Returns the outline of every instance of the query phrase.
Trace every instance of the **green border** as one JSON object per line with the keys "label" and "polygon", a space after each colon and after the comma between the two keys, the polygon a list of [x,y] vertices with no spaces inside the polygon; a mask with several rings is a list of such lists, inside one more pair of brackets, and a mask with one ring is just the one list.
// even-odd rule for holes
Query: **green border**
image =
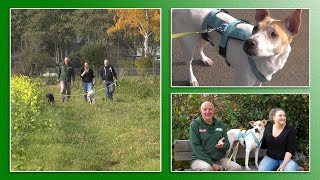
{"label": "green border", "polygon": [[[318,169],[320,164],[320,157],[316,150],[320,148],[320,144],[312,139],[319,139],[320,135],[317,128],[320,127],[318,119],[320,118],[319,110],[319,95],[320,89],[319,76],[320,54],[319,32],[320,2],[317,0],[294,0],[286,0],[282,1],[274,0],[210,0],[136,0],[62,0],[49,1],[35,0],[24,1],[20,0],[10,1],[6,0],[2,0],[0,8],[1,30],[1,54],[0,78],[1,86],[0,91],[2,96],[0,105],[1,113],[0,135],[1,139],[0,148],[0,177],[6,179],[17,179],[26,178],[41,179],[45,178],[50,179],[84,179],[115,178],[129,178],[138,179],[142,178],[163,179],[188,179],[201,178],[208,179],[212,178],[235,179],[267,178],[280,179],[289,178],[293,180],[302,178],[306,180],[319,178],[320,172]],[[41,173],[10,173],[9,168],[10,157],[9,152],[9,77],[9,18],[10,8],[162,8],[162,74],[162,173],[156,172],[142,173],[144,172],[126,173],[117,172],[111,173],[107,172],[99,173],[70,173],[66,172],[62,173],[45,172]],[[189,88],[170,88],[170,16],[171,8],[191,8],[196,7],[200,8],[209,7],[238,8],[310,8],[310,56],[311,60],[310,65],[310,88],[216,88],[218,89],[208,88],[195,89]],[[310,114],[310,137],[311,149],[310,153],[311,159],[311,172],[307,173],[204,173],[178,173],[169,171],[171,163],[170,158],[170,93],[190,93],[199,93],[203,92],[220,93],[310,93],[310,105],[311,109]]]}

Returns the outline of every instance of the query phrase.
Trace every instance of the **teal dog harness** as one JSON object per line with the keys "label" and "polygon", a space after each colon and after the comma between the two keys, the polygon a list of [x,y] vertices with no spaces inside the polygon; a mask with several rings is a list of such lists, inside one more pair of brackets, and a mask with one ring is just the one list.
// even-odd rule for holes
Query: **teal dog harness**
{"label": "teal dog harness", "polygon": [[[247,23],[248,25],[248,22],[244,20],[238,19],[234,21],[229,24],[226,22],[220,19],[216,16],[217,14],[222,12],[227,13],[225,10],[219,9],[213,9],[207,16],[204,21],[202,25],[202,31],[206,31],[207,33],[203,33],[202,36],[204,39],[208,41],[214,46],[208,35],[208,32],[210,32],[213,30],[218,32],[223,35],[222,36],[219,46],[219,54],[224,57],[226,57],[226,51],[227,45],[229,38],[237,39],[238,40],[245,41],[248,37],[252,35],[253,34],[242,29],[236,28],[236,24],[237,25],[241,23]],[[252,70],[256,77],[263,83],[268,81],[263,74],[261,74],[257,68],[255,63],[252,57],[248,55],[248,60]],[[226,63],[230,66],[230,64],[226,59]]]}
{"label": "teal dog harness", "polygon": [[246,130],[248,131],[244,130],[240,131],[238,135],[238,139],[240,143],[243,147],[246,147],[245,138],[247,136],[250,134],[252,134],[253,137],[258,147],[259,147],[261,143],[258,139],[255,134],[252,130],[251,128],[250,130]]}

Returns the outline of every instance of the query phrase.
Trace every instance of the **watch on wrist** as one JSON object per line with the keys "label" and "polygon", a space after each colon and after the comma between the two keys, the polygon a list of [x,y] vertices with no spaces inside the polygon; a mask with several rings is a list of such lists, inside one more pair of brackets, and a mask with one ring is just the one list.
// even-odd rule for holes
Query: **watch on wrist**
{"label": "watch on wrist", "polygon": [[224,170],[222,166],[219,165],[219,171],[223,171]]}

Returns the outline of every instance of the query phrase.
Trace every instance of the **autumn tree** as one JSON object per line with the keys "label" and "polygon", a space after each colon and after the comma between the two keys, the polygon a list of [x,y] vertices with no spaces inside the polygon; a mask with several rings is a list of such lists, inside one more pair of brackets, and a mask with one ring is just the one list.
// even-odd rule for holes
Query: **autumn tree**
{"label": "autumn tree", "polygon": [[113,10],[109,10],[109,12],[114,13],[114,17],[115,25],[108,29],[107,33],[110,34],[121,31],[124,31],[126,35],[127,34],[136,34],[142,36],[144,40],[143,41],[143,45],[144,49],[143,54],[146,58],[149,54],[149,45],[150,37],[152,37],[157,40],[161,39],[160,38],[160,10],[158,9],[111,9]]}

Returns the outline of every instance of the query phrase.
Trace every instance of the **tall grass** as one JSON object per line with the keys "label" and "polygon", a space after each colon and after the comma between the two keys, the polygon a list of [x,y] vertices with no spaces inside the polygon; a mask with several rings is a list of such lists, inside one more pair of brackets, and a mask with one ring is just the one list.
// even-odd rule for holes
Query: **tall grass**
{"label": "tall grass", "polygon": [[100,83],[95,86],[96,92],[96,104],[90,105],[85,101],[82,95],[82,89],[79,80],[72,89],[72,94],[80,96],[73,96],[68,102],[60,103],[58,94],[60,86],[56,85],[47,86],[40,88],[46,93],[50,92],[55,94],[56,101],[53,106],[46,105],[39,118],[47,119],[55,123],[54,127],[41,129],[30,134],[25,144],[23,157],[11,159],[11,170],[46,171],[160,171],[160,96],[159,77],[150,77],[142,79],[125,77],[120,82],[120,86],[116,87],[115,95],[113,100],[106,99]]}

